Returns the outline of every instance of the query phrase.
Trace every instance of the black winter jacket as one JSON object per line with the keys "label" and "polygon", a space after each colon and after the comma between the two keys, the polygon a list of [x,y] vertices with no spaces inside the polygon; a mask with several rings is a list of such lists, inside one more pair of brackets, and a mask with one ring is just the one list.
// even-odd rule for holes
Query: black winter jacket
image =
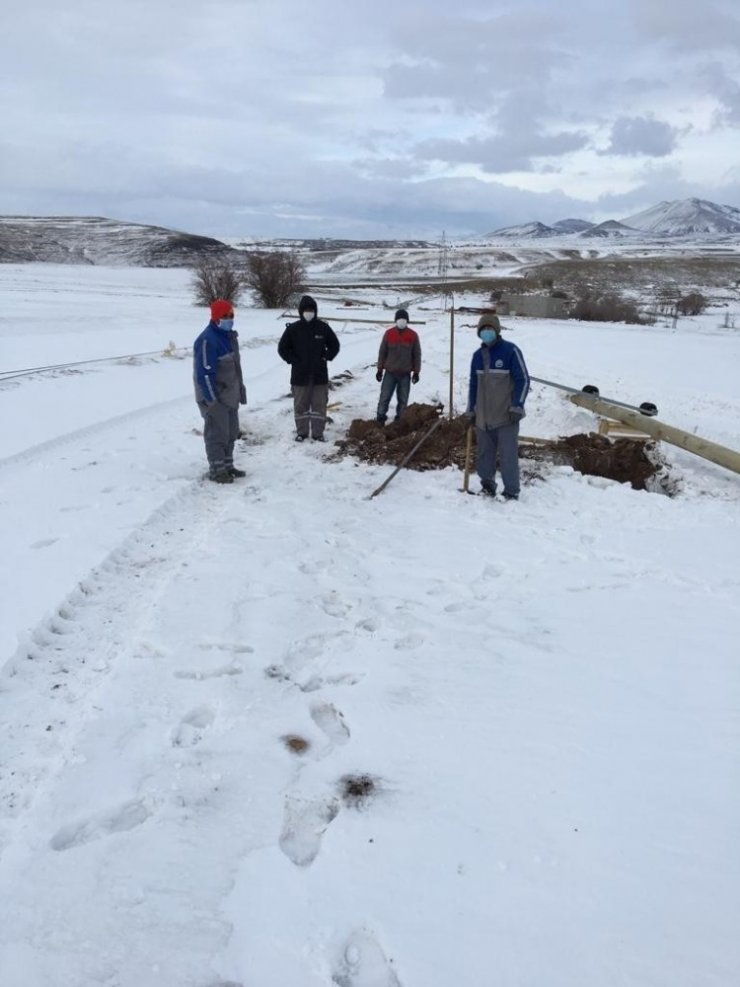
{"label": "black winter jacket", "polygon": [[327,362],[333,360],[339,352],[340,346],[338,338],[327,323],[315,317],[309,322],[302,317],[287,326],[278,345],[278,352],[281,358],[291,365],[291,385],[304,386],[310,384],[328,384],[328,373]]}

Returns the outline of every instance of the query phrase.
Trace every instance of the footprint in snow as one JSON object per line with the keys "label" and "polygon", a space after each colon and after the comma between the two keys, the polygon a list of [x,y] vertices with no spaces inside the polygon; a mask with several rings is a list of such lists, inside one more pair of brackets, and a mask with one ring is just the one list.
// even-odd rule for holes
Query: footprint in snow
{"label": "footprint in snow", "polygon": [[328,569],[330,563],[320,560],[312,562],[306,562],[306,561],[299,563],[298,568],[302,574],[312,576],[316,575]]}
{"label": "footprint in snow", "polygon": [[49,547],[54,544],[60,539],[56,538],[46,538],[48,539],[43,539],[36,542],[32,543],[29,547],[33,549],[39,549]]}
{"label": "footprint in snow", "polygon": [[351,606],[342,602],[338,595],[334,592],[330,592],[321,597],[320,602],[320,606],[327,615],[340,619],[345,617],[351,609]]}
{"label": "footprint in snow", "polygon": [[178,670],[173,673],[175,678],[188,680],[201,681],[213,678],[228,676],[234,676],[243,674],[243,670],[238,664],[230,663],[231,664],[221,665],[205,670]]}
{"label": "footprint in snow", "polygon": [[324,798],[309,800],[289,795],[286,799],[282,831],[279,840],[280,849],[295,865],[303,867],[310,865],[319,853],[324,832],[338,813],[340,805],[337,798]]}
{"label": "footprint in snow", "polygon": [[340,987],[401,987],[400,982],[393,969],[391,961],[386,957],[380,945],[372,934],[364,930],[356,930],[349,937],[344,947],[342,955],[332,976],[332,982]]}
{"label": "footprint in snow", "polygon": [[394,647],[395,650],[414,650],[420,647],[425,643],[425,639],[423,635],[416,633],[411,633],[400,638],[395,642]]}
{"label": "footprint in snow", "polygon": [[152,814],[152,810],[143,799],[136,799],[125,803],[115,808],[91,817],[85,821],[66,825],[60,828],[50,842],[52,850],[61,851],[73,848],[113,834],[129,831],[144,823]]}
{"label": "footprint in snow", "polygon": [[172,747],[185,747],[197,745],[202,738],[205,730],[212,725],[215,719],[215,714],[210,707],[204,705],[195,708],[185,715],[172,733]]}
{"label": "footprint in snow", "polygon": [[238,642],[228,641],[203,641],[198,644],[199,649],[203,651],[220,651],[229,652],[235,654],[249,654],[254,653],[254,648],[250,645]]}
{"label": "footprint in snow", "polygon": [[291,669],[301,668],[310,662],[324,657],[331,648],[338,642],[347,642],[352,637],[343,631],[335,632],[320,632],[312,634],[301,640],[292,642],[286,650],[283,663]]}
{"label": "footprint in snow", "polygon": [[310,714],[314,722],[326,735],[332,742],[340,744],[346,743],[350,736],[350,731],[345,722],[342,713],[331,703],[323,701],[311,705]]}
{"label": "footprint in snow", "polygon": [[345,673],[324,677],[316,675],[310,677],[302,683],[298,683],[299,688],[305,693],[317,691],[326,685],[355,685],[363,679],[365,674]]}

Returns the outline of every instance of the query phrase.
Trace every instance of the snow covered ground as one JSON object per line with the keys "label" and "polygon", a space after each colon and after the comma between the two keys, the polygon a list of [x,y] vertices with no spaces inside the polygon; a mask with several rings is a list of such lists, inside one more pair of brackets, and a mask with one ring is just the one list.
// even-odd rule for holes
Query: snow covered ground
{"label": "snow covered ground", "polygon": [[[208,484],[188,359],[154,355],[0,382],[0,519],[3,551],[0,608],[0,980],[1,987],[450,987],[455,984],[536,987],[729,987],[740,980],[739,742],[740,478],[666,446],[680,493],[671,499],[553,467],[512,505],[460,495],[458,472],[401,473],[378,499],[367,498],[391,470],[331,459],[332,445],[293,444],[287,369],[274,350],[285,319],[242,307],[237,318],[249,394],[239,458],[248,478],[224,489]],[[658,403],[662,420],[740,448],[740,338],[710,313],[675,330],[512,319],[513,334],[535,375],[571,384],[597,383],[605,396]],[[187,347],[204,324],[203,311],[192,307],[184,271],[0,266],[0,371]],[[380,329],[343,319],[379,316],[380,291],[363,293],[376,308],[342,310],[339,295],[319,303],[343,343],[332,372],[352,371],[353,379],[334,392],[330,444],[355,417],[371,417],[378,393],[373,371]],[[449,316],[415,305],[424,351],[422,378],[411,398],[447,401]],[[593,419],[554,390],[534,385],[524,431],[543,437],[588,429]],[[458,316],[455,402],[462,409],[475,331]],[[303,737],[302,754],[285,741]]]}

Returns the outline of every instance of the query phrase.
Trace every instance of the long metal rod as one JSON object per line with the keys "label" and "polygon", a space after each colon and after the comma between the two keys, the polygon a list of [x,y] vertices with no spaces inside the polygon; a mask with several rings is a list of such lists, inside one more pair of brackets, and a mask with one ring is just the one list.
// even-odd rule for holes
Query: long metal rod
{"label": "long metal rod", "polygon": [[454,385],[454,341],[455,319],[454,295],[452,295],[450,314],[450,361],[449,384],[449,419],[452,420],[454,413],[453,405]]}
{"label": "long metal rod", "polygon": [[382,492],[394,478],[410,461],[424,442],[428,439],[444,420],[441,414],[427,432],[422,437],[405,457],[390,476],[371,494],[369,499],[373,498]]}
{"label": "long metal rod", "polygon": [[[562,384],[534,376],[530,376],[530,380],[573,394],[587,393],[581,389]],[[641,413],[639,407],[625,402],[610,398],[600,398],[604,401],[608,401],[611,404]]]}
{"label": "long metal rod", "polygon": [[[164,355],[165,350],[161,349],[160,350],[141,353],[110,357],[92,359],[55,365],[51,365],[7,371],[0,371],[0,382],[22,376],[86,365],[124,360],[148,356],[159,356]],[[187,347],[176,347],[175,351],[179,349],[184,349]]]}

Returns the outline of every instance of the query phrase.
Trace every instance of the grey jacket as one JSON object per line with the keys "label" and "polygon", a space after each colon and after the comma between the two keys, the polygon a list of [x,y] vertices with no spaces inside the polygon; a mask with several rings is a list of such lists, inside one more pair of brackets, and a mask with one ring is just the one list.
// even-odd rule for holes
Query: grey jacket
{"label": "grey jacket", "polygon": [[209,405],[217,401],[234,410],[241,404],[246,404],[246,392],[243,381],[237,332],[219,330],[212,322],[195,341],[193,353],[194,357],[194,377],[195,397],[198,404]]}
{"label": "grey jacket", "polygon": [[493,347],[481,346],[472,359],[468,409],[475,412],[475,423],[478,428],[496,428],[510,424],[509,413],[512,407],[521,409],[522,413],[529,386],[529,376],[520,350],[515,345],[499,339]]}

